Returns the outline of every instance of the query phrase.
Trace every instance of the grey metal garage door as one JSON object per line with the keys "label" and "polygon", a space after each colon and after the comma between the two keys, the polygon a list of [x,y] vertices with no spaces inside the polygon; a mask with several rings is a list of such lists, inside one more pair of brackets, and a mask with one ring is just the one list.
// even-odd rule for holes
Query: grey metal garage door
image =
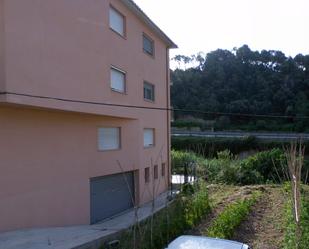
{"label": "grey metal garage door", "polygon": [[[95,178],[90,179],[91,203],[91,224],[93,224],[120,213],[129,209],[133,207],[134,193],[134,180],[133,173],[132,172],[128,173],[118,174],[113,175]],[[131,199],[133,194],[133,200]]]}

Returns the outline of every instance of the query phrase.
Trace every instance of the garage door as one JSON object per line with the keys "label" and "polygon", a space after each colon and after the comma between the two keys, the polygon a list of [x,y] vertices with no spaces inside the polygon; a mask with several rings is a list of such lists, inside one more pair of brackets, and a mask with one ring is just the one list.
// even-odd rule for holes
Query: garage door
{"label": "garage door", "polygon": [[[107,176],[103,177],[93,178],[90,180],[91,202],[91,224],[93,224],[120,213],[125,211],[133,207],[134,193],[134,181],[133,174],[131,171],[130,173],[126,173]],[[133,201],[132,198],[132,194],[133,196]]]}

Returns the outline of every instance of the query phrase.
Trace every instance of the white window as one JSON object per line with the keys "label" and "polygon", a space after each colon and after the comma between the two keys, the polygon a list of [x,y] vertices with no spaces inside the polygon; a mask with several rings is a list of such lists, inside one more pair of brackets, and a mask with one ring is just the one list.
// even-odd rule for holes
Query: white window
{"label": "white window", "polygon": [[104,150],[102,151],[109,150],[113,150],[120,149],[120,128],[99,128],[98,137],[98,144],[99,150]]}
{"label": "white window", "polygon": [[109,14],[110,24],[110,28],[122,36],[125,36],[125,18],[122,14],[112,7],[110,7]]}
{"label": "white window", "polygon": [[146,128],[148,129],[144,129],[144,147],[150,147],[154,146],[154,129],[150,129]]}
{"label": "white window", "polygon": [[126,88],[126,76],[125,72],[121,71],[120,70],[115,68],[111,68],[111,86],[112,90],[117,91],[123,93],[125,92]]}
{"label": "white window", "polygon": [[147,82],[144,82],[144,99],[147,100],[154,101],[155,99],[155,89],[154,85],[151,84]]}

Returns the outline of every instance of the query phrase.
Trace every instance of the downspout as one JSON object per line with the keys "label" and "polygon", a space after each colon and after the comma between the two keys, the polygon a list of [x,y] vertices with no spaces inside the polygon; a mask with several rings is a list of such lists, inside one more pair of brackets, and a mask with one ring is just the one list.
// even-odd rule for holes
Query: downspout
{"label": "downspout", "polygon": [[171,158],[170,143],[171,145],[170,136],[170,80],[169,57],[169,47],[167,47],[166,50],[166,102],[167,128],[167,154],[168,158],[167,160],[168,180],[168,187],[169,185],[171,192],[172,190],[172,185],[171,179],[172,175],[171,168]]}
{"label": "downspout", "polygon": [[6,86],[5,79],[6,81],[5,72],[5,62],[6,64],[5,57],[5,53],[6,55],[5,48],[5,36],[6,38],[5,31],[5,15],[4,11],[5,5],[4,0],[0,0],[0,91],[2,94],[0,97],[0,99],[4,100],[7,97],[2,93],[6,92]]}

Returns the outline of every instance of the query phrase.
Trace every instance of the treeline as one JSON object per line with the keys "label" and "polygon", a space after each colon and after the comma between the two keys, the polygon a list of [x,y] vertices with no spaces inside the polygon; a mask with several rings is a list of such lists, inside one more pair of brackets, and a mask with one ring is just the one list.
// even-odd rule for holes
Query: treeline
{"label": "treeline", "polygon": [[[309,119],[304,117],[309,115],[309,55],[300,54],[292,58],[279,51],[253,51],[245,45],[232,51],[219,49],[204,56],[200,54],[191,57],[179,55],[173,59],[181,65],[187,65],[187,69],[178,68],[172,72],[172,104],[174,108],[197,110],[208,112],[233,113],[263,115],[265,114],[289,116],[292,118],[272,118],[248,117],[229,115],[206,115],[189,113],[192,116],[199,119],[216,121],[216,129],[272,130],[309,132]],[[176,112],[175,117],[179,119],[189,115],[186,113]]]}

